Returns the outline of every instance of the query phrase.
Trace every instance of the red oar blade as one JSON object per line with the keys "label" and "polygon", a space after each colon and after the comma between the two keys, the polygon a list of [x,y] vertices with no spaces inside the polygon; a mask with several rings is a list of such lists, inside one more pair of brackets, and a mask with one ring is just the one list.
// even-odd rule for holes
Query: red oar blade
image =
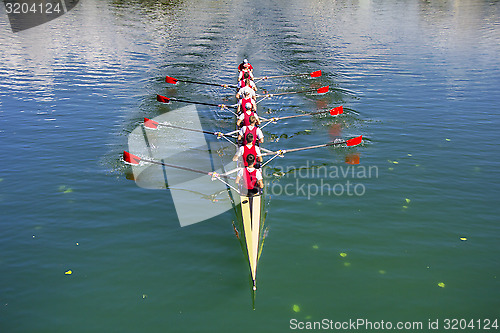
{"label": "red oar blade", "polygon": [[165,82],[166,80],[166,82],[171,84],[175,84],[179,81],[178,80],[172,77],[166,76]]}
{"label": "red oar blade", "polygon": [[123,156],[123,160],[127,163],[135,165],[139,165],[141,158],[126,151],[124,151]]}
{"label": "red oar blade", "polygon": [[349,146],[354,146],[359,145],[362,141],[362,136],[358,136],[360,137],[356,137],[352,139],[346,141],[346,145]]}
{"label": "red oar blade", "polygon": [[322,74],[321,70],[316,70],[318,71],[315,71],[311,73],[310,72],[310,76],[314,78],[315,77],[320,77]]}
{"label": "red oar blade", "polygon": [[326,87],[322,87],[317,90],[318,95],[319,94],[326,93],[329,91],[329,86],[324,86]]}
{"label": "red oar blade", "polygon": [[343,113],[343,107],[342,105],[338,107],[336,107],[330,110],[330,115],[334,116],[339,115]]}
{"label": "red oar blade", "polygon": [[157,129],[159,123],[158,122],[148,118],[144,118],[144,126],[148,128],[155,129]]}
{"label": "red oar blade", "polygon": [[157,101],[160,102],[164,103],[168,103],[170,102],[170,98],[164,97],[166,96],[157,95]]}

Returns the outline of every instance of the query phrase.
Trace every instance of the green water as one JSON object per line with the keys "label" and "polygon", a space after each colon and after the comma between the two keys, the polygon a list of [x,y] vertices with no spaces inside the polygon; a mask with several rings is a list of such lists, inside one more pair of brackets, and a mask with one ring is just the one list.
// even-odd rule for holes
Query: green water
{"label": "green water", "polygon": [[[422,322],[426,332],[430,321],[439,320],[439,331],[445,330],[445,319],[500,320],[499,170],[500,80],[500,7],[497,1],[261,1],[106,1],[82,0],[71,12],[47,24],[13,34],[3,8],[0,12],[0,156],[0,332],[290,332],[290,320],[346,322],[361,319],[377,322]],[[184,84],[168,87],[163,76],[233,83],[236,65],[248,57],[258,76],[323,70],[319,79],[292,78],[263,82],[258,87],[272,91],[307,89],[315,84],[348,89],[356,95],[335,91],[322,96],[288,95],[261,102],[259,112],[270,115],[291,115],[344,105],[345,114],[336,118],[302,117],[266,127],[266,147],[273,150],[320,144],[337,137],[365,136],[362,146],[352,148],[329,148],[300,152],[270,162],[266,223],[269,229],[258,268],[258,288],[253,311],[248,264],[232,227],[233,212],[181,229],[168,191],[142,189],[126,178],[127,168],[120,160],[130,132],[141,122],[182,106],[156,103],[156,94],[215,103],[232,101],[232,90]],[[207,129],[232,128],[231,119],[213,108],[201,105],[198,110]],[[345,164],[353,156],[359,156],[360,165]],[[278,179],[270,174],[280,171],[287,172]],[[461,331],[479,331],[477,324]],[[360,326],[358,331],[376,330]]]}

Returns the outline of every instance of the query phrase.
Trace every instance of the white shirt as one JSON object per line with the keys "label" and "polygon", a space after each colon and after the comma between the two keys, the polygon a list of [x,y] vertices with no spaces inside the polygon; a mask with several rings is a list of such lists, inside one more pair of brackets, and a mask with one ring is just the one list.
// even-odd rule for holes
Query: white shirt
{"label": "white shirt", "polygon": [[[257,181],[261,180],[263,179],[261,170],[257,169],[256,176]],[[238,177],[240,177],[240,179],[243,179],[243,173],[245,168],[241,168],[238,172]],[[256,169],[254,168],[246,167],[246,169],[250,172],[252,172]]]}
{"label": "white shirt", "polygon": [[[253,127],[256,127],[251,125],[249,126],[244,126],[240,129],[239,134],[240,135],[243,137],[244,137],[245,132],[248,127],[249,130],[253,130]],[[262,130],[259,128],[257,128],[256,133],[257,139],[263,139],[264,137]]]}
{"label": "white shirt", "polygon": [[244,92],[247,91],[250,93],[249,97],[253,99],[257,98],[256,97],[256,93],[255,90],[248,86],[246,86],[244,87],[239,89],[238,94],[238,95],[240,99],[244,97]]}

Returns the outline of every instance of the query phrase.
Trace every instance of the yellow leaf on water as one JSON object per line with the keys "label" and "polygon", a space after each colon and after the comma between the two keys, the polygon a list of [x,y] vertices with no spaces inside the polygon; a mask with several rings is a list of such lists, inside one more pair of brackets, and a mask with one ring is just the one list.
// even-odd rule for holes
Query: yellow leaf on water
{"label": "yellow leaf on water", "polygon": [[442,288],[446,287],[445,286],[445,283],[441,282],[437,284],[439,285],[438,286]]}
{"label": "yellow leaf on water", "polygon": [[347,253],[341,252],[340,255],[342,257],[346,257],[347,255]]}
{"label": "yellow leaf on water", "polygon": [[299,305],[295,304],[293,306],[293,311],[297,313],[300,312],[300,308]]}
{"label": "yellow leaf on water", "polygon": [[72,274],[72,270],[69,270],[64,273],[67,275],[71,275]]}
{"label": "yellow leaf on water", "polygon": [[405,199],[406,203],[410,203],[411,200],[407,198]]}

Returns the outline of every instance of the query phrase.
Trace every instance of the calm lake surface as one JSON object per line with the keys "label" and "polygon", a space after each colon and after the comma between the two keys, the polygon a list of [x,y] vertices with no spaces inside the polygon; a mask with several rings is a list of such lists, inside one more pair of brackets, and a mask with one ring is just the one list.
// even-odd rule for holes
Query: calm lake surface
{"label": "calm lake surface", "polygon": [[[13,34],[3,4],[0,10],[0,332],[289,332],[290,320],[343,322],[360,318],[375,322],[422,322],[425,332],[429,321],[439,320],[441,330],[447,318],[474,320],[478,332],[478,321],[500,319],[500,132],[500,1],[450,1],[262,1],[112,1],[82,0],[72,11],[49,23]],[[248,57],[257,76],[323,71],[319,79],[287,78],[261,82],[259,87],[273,92],[299,90],[325,85],[350,90],[335,90],[325,95],[286,95],[261,102],[258,110],[269,117],[300,114],[344,105],[345,114],[336,118],[300,117],[266,127],[266,147],[274,150],[321,144],[338,137],[364,136],[363,145],[352,148],[324,148],[287,155],[270,163],[266,223],[269,229],[258,268],[256,311],[252,310],[248,264],[233,230],[231,213],[181,229],[169,191],[143,189],[127,178],[128,169],[120,160],[129,134],[145,117],[153,118],[185,104],[166,105],[156,102],[156,94],[215,103],[232,103],[232,90],[185,84],[166,86],[164,76],[232,84],[241,59]],[[207,131],[231,127],[231,119],[222,117],[212,106],[197,107]],[[274,177],[288,168],[301,170]],[[346,163],[359,157],[359,165]]]}

